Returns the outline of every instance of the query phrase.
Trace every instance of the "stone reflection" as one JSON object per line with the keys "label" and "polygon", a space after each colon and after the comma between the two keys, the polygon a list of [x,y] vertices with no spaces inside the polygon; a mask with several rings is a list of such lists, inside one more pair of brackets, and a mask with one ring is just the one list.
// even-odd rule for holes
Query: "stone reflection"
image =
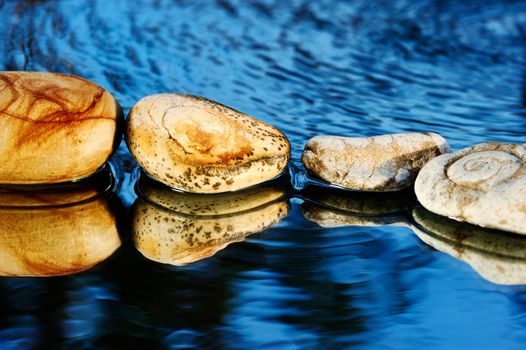
{"label": "stone reflection", "polygon": [[335,227],[356,225],[356,226],[407,225],[407,221],[404,214],[415,202],[415,197],[412,189],[405,190],[394,193],[374,193],[352,192],[344,190],[314,186],[310,186],[302,191],[301,195],[305,202],[302,206],[304,217],[324,227]]}
{"label": "stone reflection", "polygon": [[74,274],[88,269],[112,255],[121,244],[113,203],[116,199],[111,196],[114,180],[110,170],[106,167],[96,175],[80,182],[54,186],[0,186],[0,261],[0,276],[54,276]]}
{"label": "stone reflection", "polygon": [[132,236],[137,250],[148,259],[158,262],[180,266],[210,257],[232,243],[242,241],[249,235],[263,231],[275,225],[288,215],[290,208],[287,197],[287,188],[285,181],[279,180],[242,191],[219,194],[192,194],[175,191],[153,180],[142,174],[137,184],[138,197],[132,208]]}
{"label": "stone reflection", "polygon": [[413,230],[422,241],[436,249],[452,256],[467,263],[484,278],[493,283],[507,285],[526,284],[526,239],[520,236],[500,231],[480,227],[455,221],[433,213],[421,207],[416,207],[412,213],[415,223]]}

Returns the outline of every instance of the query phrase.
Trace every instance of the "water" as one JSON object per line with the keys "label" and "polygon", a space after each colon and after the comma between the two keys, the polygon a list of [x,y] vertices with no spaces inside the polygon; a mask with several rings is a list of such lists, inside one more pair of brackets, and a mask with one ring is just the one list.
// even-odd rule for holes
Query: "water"
{"label": "water", "polygon": [[[280,223],[260,233],[236,238],[213,256],[182,266],[158,263],[146,258],[133,244],[133,209],[140,204],[133,187],[139,173],[123,143],[111,162],[117,176],[116,198],[104,198],[100,204],[106,218],[117,220],[122,241],[119,249],[111,246],[98,257],[104,261],[77,274],[50,278],[6,277],[0,280],[0,345],[1,349],[66,348],[264,349],[433,348],[519,349],[526,343],[526,291],[524,284],[522,239],[484,232],[483,237],[496,237],[493,247],[463,226],[468,242],[415,221],[414,199],[409,192],[392,199],[321,192],[297,194],[280,204],[290,212]],[[139,98],[152,93],[177,92],[207,96],[283,129],[292,144],[292,173],[301,173],[299,158],[305,141],[317,134],[361,136],[414,131],[436,131],[445,137],[455,150],[483,141],[526,142],[526,3],[522,1],[352,1],[184,1],[0,1],[1,34],[0,59],[4,70],[52,71],[80,75],[111,91],[127,112]]]}

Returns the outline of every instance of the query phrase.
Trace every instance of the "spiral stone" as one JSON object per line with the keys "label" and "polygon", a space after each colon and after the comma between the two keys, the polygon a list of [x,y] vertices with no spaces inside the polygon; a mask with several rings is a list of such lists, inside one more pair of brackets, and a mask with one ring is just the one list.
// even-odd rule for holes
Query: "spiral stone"
{"label": "spiral stone", "polygon": [[431,133],[408,133],[402,134],[385,135],[367,138],[354,138],[334,136],[318,136],[310,139],[306,145],[302,155],[302,162],[309,171],[322,179],[339,186],[359,191],[377,192],[396,191],[412,185],[419,171],[428,161],[437,156],[449,151],[449,147],[444,138],[437,134]]}
{"label": "spiral stone", "polygon": [[484,227],[493,228],[522,234],[526,234],[526,147],[522,145],[495,143],[483,143],[462,150],[458,152],[437,157],[424,166],[417,178],[415,185],[415,191],[418,199],[425,208],[437,214],[444,215],[459,221],[464,221]]}
{"label": "spiral stone", "polygon": [[495,284],[507,285],[526,284],[526,240],[521,236],[504,234],[500,231],[488,229],[455,221],[439,215],[434,214],[421,207],[417,207],[411,212],[415,225],[410,226],[415,234],[424,242],[432,247],[468,264],[484,278]]}

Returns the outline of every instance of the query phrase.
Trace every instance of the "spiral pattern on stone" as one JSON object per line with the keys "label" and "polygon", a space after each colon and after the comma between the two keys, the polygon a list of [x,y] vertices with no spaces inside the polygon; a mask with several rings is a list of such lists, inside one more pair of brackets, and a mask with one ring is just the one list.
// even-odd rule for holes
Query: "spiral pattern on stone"
{"label": "spiral pattern on stone", "polygon": [[519,158],[512,154],[504,151],[481,151],[466,155],[457,160],[448,167],[447,171],[447,175],[450,180],[459,185],[488,191],[503,181],[512,177],[520,170],[523,165],[523,161]]}

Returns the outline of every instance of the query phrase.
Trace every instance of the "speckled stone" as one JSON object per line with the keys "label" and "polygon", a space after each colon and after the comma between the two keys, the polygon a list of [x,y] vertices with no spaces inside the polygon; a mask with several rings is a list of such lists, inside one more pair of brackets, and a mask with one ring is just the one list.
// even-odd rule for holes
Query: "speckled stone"
{"label": "speckled stone", "polygon": [[86,177],[97,171],[109,158],[119,143],[122,129],[118,126],[123,120],[122,112],[118,104],[111,94],[95,84],[82,78],[54,73],[26,72],[0,72],[0,184],[36,184],[66,182]]}
{"label": "speckled stone", "polygon": [[526,284],[526,241],[522,237],[455,221],[432,213],[421,207],[413,209],[412,215],[417,225],[412,227],[416,235],[427,244],[438,250],[448,254],[455,258],[467,263],[484,278],[495,284],[509,285]]}
{"label": "speckled stone", "polygon": [[287,186],[283,183],[269,183],[263,184],[239,191],[215,194],[192,194],[174,191],[173,189],[149,178],[143,174],[140,177],[137,183],[137,189],[147,200],[167,209],[183,214],[206,216],[235,214],[234,213],[250,210],[285,197],[287,193]]}
{"label": "speckled stone", "polygon": [[458,152],[438,157],[428,163],[419,174],[415,184],[415,191],[418,199],[425,208],[433,212],[459,221],[463,221],[485,227],[503,230],[526,235],[526,145],[495,143],[483,143],[462,150]]}
{"label": "speckled stone", "polygon": [[215,216],[194,216],[171,211],[148,202],[140,198],[134,203],[132,210],[132,235],[134,243],[139,252],[149,259],[157,262],[175,265],[183,265],[209,257],[232,243],[242,241],[249,235],[262,231],[276,224],[289,213],[290,208],[288,202],[284,200],[257,207],[255,209],[229,215]]}
{"label": "speckled stone", "polygon": [[126,141],[132,155],[149,175],[168,186],[192,193],[216,193],[234,191],[267,181],[281,173],[286,166],[290,156],[290,145],[284,134],[274,127],[213,101],[189,95],[167,94],[160,94],[144,97],[130,111],[127,121]]}
{"label": "speckled stone", "polygon": [[324,180],[336,185],[350,189],[360,191],[380,192],[385,191],[396,191],[411,186],[421,168],[432,158],[449,151],[449,147],[446,141],[439,135],[432,133],[411,133],[376,136],[368,138],[355,138],[335,136],[316,136],[307,142],[302,155],[302,163],[310,172]]}

